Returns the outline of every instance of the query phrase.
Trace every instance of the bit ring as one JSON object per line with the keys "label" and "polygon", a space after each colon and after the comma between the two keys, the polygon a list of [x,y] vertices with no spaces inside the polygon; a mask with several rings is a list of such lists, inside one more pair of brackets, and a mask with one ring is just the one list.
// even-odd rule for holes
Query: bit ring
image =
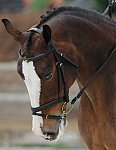
{"label": "bit ring", "polygon": [[61,109],[63,114],[65,115],[69,114],[72,110],[74,105],[69,102],[71,105],[70,109],[68,111],[66,110],[67,102],[65,102],[62,106],[62,108]]}

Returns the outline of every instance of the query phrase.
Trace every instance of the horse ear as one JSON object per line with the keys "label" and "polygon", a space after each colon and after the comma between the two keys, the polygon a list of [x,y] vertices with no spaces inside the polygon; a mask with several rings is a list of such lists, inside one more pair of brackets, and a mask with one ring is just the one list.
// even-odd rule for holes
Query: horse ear
{"label": "horse ear", "polygon": [[43,28],[43,37],[45,40],[47,44],[48,44],[51,39],[51,30],[49,26],[48,25],[44,25]]}
{"label": "horse ear", "polygon": [[16,29],[9,20],[5,19],[2,19],[2,21],[8,33],[12,36],[13,36],[16,41],[21,42],[24,38],[24,37],[23,33]]}

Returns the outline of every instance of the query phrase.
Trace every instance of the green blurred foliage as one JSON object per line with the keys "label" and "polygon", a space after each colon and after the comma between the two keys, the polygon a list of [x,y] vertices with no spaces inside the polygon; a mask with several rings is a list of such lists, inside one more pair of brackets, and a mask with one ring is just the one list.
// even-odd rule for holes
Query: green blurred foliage
{"label": "green blurred foliage", "polygon": [[93,0],[95,1],[95,5],[97,10],[101,10],[101,11],[105,9],[106,8],[108,4],[108,0]]}
{"label": "green blurred foliage", "polygon": [[[103,13],[103,9],[104,11],[107,6],[108,6],[109,0],[94,0],[95,6],[98,11],[102,11]],[[116,3],[114,4],[113,5],[113,11],[116,10]]]}
{"label": "green blurred foliage", "polygon": [[51,1],[52,0],[33,0],[31,5],[33,9],[39,9],[44,8],[48,6],[49,6],[49,5]]}

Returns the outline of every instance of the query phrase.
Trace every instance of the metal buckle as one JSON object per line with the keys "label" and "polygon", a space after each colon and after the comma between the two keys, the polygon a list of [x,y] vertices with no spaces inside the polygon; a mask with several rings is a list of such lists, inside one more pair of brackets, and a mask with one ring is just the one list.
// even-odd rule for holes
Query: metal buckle
{"label": "metal buckle", "polygon": [[27,56],[23,57],[22,57],[24,61],[28,63],[29,62],[27,58],[25,57]]}
{"label": "metal buckle", "polygon": [[66,117],[64,113],[63,113],[60,115],[61,119],[65,119]]}
{"label": "metal buckle", "polygon": [[48,118],[49,115],[46,115],[45,118],[45,119],[49,119]]}
{"label": "metal buckle", "polygon": [[66,115],[64,114],[62,114],[60,115],[61,119],[59,120],[64,120],[64,127],[66,124]]}
{"label": "metal buckle", "polygon": [[24,61],[28,63],[29,62],[26,58]]}

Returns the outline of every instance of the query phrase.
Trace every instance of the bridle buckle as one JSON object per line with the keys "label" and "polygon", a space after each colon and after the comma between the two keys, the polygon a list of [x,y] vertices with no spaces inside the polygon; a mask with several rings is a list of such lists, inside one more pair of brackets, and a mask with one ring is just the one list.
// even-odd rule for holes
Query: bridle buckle
{"label": "bridle buckle", "polygon": [[49,115],[46,115],[45,118],[45,119],[49,119],[48,118]]}

